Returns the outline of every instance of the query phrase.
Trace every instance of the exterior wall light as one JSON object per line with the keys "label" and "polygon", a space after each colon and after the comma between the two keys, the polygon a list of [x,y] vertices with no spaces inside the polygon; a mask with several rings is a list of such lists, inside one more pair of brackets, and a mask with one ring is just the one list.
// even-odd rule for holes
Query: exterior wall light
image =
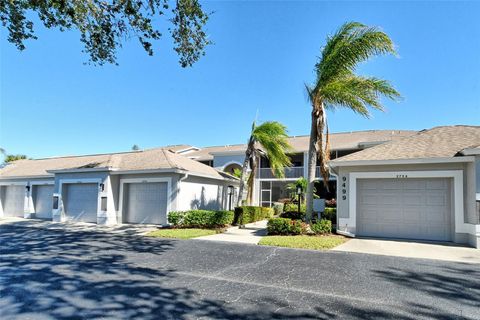
{"label": "exterior wall light", "polygon": [[100,191],[103,192],[105,187],[105,184],[104,183],[100,183],[99,186]]}
{"label": "exterior wall light", "polygon": [[303,191],[301,186],[297,186],[298,203],[298,211],[300,214],[301,210],[301,196]]}

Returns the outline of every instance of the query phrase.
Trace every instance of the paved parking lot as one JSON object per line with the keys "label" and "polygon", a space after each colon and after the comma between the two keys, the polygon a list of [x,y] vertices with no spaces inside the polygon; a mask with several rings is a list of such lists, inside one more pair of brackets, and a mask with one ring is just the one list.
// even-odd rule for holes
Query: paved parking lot
{"label": "paved parking lot", "polygon": [[95,230],[46,229],[22,225],[0,224],[0,319],[28,318],[33,319],[211,319],[386,319],[480,319],[480,266],[473,264],[339,252],[320,252],[211,241],[159,239],[121,233],[113,233]]}

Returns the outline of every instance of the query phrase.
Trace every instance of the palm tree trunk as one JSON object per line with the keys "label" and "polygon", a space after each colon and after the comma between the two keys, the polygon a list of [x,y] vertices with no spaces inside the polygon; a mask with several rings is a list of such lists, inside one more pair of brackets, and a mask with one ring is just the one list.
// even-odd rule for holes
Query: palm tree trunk
{"label": "palm tree trunk", "polygon": [[258,159],[257,155],[253,155],[251,158],[250,167],[251,169],[249,177],[247,183],[247,205],[252,205],[253,201],[254,183],[257,170],[258,163]]}
{"label": "palm tree trunk", "polygon": [[315,110],[312,110],[312,118],[311,127],[309,148],[308,155],[308,174],[307,181],[306,204],[306,222],[310,223],[312,219],[313,209],[313,197],[315,177],[317,160],[317,143],[318,139],[317,130],[317,126],[319,118]]}
{"label": "palm tree trunk", "polygon": [[254,144],[250,141],[247,148],[245,156],[245,159],[242,167],[242,171],[240,179],[239,193],[238,195],[237,206],[242,206],[243,196],[245,189],[247,173],[250,160],[251,157],[253,153]]}

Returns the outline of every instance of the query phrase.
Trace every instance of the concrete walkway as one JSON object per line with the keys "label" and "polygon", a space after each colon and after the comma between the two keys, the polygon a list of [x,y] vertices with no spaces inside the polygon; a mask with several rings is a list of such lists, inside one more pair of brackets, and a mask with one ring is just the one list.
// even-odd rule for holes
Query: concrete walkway
{"label": "concrete walkway", "polygon": [[223,233],[195,238],[196,239],[201,240],[220,241],[241,243],[254,244],[258,244],[261,238],[267,234],[266,225],[267,227],[267,220],[262,220],[254,223],[246,224],[244,228],[234,227],[230,227]]}
{"label": "concrete walkway", "polygon": [[362,253],[391,256],[428,259],[480,264],[480,250],[474,248],[462,246],[451,243],[445,243],[413,242],[406,240],[390,240],[368,239],[351,239],[351,240],[339,246],[335,247],[332,251],[336,251]]}

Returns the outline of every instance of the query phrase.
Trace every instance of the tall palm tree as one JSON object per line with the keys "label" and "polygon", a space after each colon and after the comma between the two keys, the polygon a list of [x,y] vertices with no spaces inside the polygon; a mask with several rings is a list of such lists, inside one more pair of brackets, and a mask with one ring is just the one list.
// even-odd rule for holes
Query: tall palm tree
{"label": "tall palm tree", "polygon": [[400,98],[399,94],[388,81],[373,77],[366,77],[355,74],[356,68],[358,64],[365,61],[374,56],[386,54],[396,54],[393,42],[386,33],[374,27],[369,27],[357,22],[348,22],[341,26],[333,36],[327,38],[327,43],[322,49],[319,59],[315,66],[316,80],[312,85],[306,86],[308,97],[312,106],[311,123],[308,163],[307,210],[307,221],[311,220],[313,208],[313,191],[317,161],[318,157],[321,174],[324,182],[327,187],[329,173],[327,165],[330,153],[329,148],[329,137],[326,110],[333,110],[337,108],[347,108],[367,118],[371,116],[368,107],[383,111],[383,106],[380,100],[381,95],[394,100]]}
{"label": "tall palm tree", "polygon": [[[269,121],[257,126],[255,122],[252,124],[252,128],[246,151],[240,179],[240,188],[237,203],[237,207],[242,205],[245,184],[248,186],[247,193],[247,204],[252,204],[254,179],[258,165],[258,161],[263,154],[268,158],[273,174],[277,177],[284,177],[284,166],[291,166],[290,158],[287,154],[291,149],[288,139],[287,129],[283,124],[273,121]],[[247,173],[249,166],[251,170],[250,174]]]}

